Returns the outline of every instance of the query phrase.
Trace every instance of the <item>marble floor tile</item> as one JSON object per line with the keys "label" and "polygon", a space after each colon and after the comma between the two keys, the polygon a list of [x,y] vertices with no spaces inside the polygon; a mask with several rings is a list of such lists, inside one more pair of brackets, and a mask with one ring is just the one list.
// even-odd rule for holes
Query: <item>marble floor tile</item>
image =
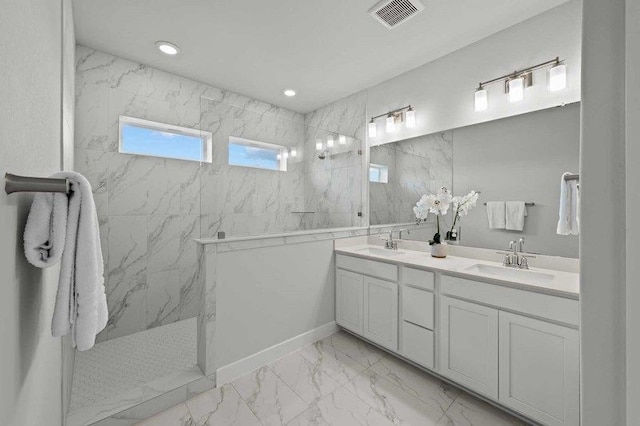
{"label": "marble floor tile", "polygon": [[270,364],[269,368],[281,379],[299,396],[308,404],[313,403],[337,389],[340,385],[335,381],[317,364],[310,362],[297,352],[288,355]]}
{"label": "marble floor tile", "polygon": [[324,340],[318,342],[300,349],[298,353],[314,364],[314,369],[319,369],[325,373],[339,384],[343,384],[352,379],[366,369],[367,367],[344,354],[336,350],[333,346],[325,344]]}
{"label": "marble floor tile", "polygon": [[259,426],[260,424],[254,416],[249,408],[230,383],[219,388],[212,389],[186,401],[186,404],[197,426],[212,426],[216,425],[235,426]]}
{"label": "marble floor tile", "polygon": [[323,345],[332,347],[367,367],[371,366],[377,362],[382,358],[386,356],[385,352],[366,342],[350,334],[343,331],[340,331],[320,341]]}
{"label": "marble floor tile", "polygon": [[345,385],[346,389],[363,401],[373,407],[396,425],[435,426],[444,413],[441,409],[427,404],[370,370],[366,371]]}
{"label": "marble floor tile", "polygon": [[357,398],[352,394],[343,388],[339,389],[323,398],[302,413],[287,424],[287,426],[345,426],[349,425],[376,426],[391,426],[393,423],[377,411]]}
{"label": "marble floor tile", "polygon": [[196,426],[187,407],[184,403],[182,403],[157,415],[137,424],[137,426]]}
{"label": "marble floor tile", "polygon": [[267,367],[262,367],[232,382],[233,385],[263,426],[278,425],[278,426],[286,423],[305,410],[309,406],[297,395],[279,378]]}
{"label": "marble floor tile", "polygon": [[463,391],[439,421],[437,426],[524,426],[528,423],[526,423],[491,405]]}
{"label": "marble floor tile", "polygon": [[431,406],[438,409],[443,413],[448,409],[460,392],[455,388],[400,359],[393,357],[385,357],[371,367],[371,371],[376,373],[405,391],[411,395],[416,397]]}

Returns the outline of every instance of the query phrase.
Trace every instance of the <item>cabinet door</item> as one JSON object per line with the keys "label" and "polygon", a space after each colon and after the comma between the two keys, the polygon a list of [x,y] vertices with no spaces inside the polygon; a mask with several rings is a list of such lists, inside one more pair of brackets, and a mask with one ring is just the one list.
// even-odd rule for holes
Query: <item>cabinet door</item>
{"label": "cabinet door", "polygon": [[577,330],[510,313],[500,312],[499,317],[500,341],[499,345],[500,363],[500,401],[507,406],[547,425],[579,425],[579,334]]}
{"label": "cabinet door", "polygon": [[363,317],[364,319],[363,305],[364,289],[363,284],[364,280],[363,276],[355,273],[339,269],[336,269],[336,320],[337,324],[358,334],[363,335]]}
{"label": "cabinet door", "polygon": [[498,310],[483,306],[442,296],[440,314],[440,373],[475,391],[494,398],[498,399]]}
{"label": "cabinet door", "polygon": [[398,284],[369,277],[364,277],[364,337],[378,344],[394,351],[397,351],[398,333]]}

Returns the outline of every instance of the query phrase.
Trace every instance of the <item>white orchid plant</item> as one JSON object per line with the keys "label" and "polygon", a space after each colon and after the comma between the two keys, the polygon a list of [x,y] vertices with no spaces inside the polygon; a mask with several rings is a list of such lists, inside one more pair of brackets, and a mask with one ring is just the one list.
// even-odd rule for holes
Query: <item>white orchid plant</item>
{"label": "white orchid plant", "polygon": [[450,235],[454,232],[456,224],[461,216],[465,216],[471,208],[475,206],[478,199],[478,193],[472,190],[468,195],[452,197],[450,190],[443,186],[436,194],[424,194],[413,209],[415,215],[418,223],[426,221],[429,213],[436,215],[437,231],[432,240],[428,241],[430,245],[441,243],[440,224],[440,216],[445,216],[449,210],[450,207],[453,203],[454,217],[452,226],[448,234]]}

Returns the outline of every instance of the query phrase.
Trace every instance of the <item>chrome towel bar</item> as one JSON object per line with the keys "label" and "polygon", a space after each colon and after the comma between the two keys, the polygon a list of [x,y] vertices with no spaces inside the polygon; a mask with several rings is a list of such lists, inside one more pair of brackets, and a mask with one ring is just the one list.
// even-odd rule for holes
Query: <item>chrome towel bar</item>
{"label": "chrome towel bar", "polygon": [[5,190],[7,194],[18,192],[50,192],[70,194],[71,188],[68,179],[51,178],[29,177],[14,175],[6,172],[5,177]]}

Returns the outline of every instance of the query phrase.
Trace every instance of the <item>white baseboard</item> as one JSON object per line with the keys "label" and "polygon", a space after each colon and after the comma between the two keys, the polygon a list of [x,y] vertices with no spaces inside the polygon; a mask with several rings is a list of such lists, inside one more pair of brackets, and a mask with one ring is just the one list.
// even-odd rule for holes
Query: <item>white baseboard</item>
{"label": "white baseboard", "polygon": [[254,370],[272,362],[288,354],[337,332],[338,327],[335,321],[334,321],[306,332],[268,348],[242,359],[217,369],[216,374],[216,385],[219,387],[236,379]]}

